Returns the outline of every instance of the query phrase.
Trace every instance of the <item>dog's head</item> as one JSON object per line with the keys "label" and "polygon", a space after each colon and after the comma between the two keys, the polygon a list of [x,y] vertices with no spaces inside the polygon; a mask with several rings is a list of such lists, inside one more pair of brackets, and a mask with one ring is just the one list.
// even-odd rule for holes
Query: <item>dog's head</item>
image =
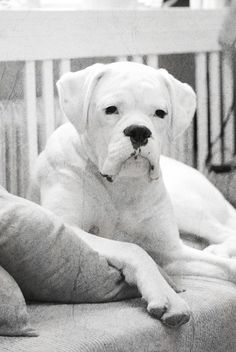
{"label": "dog's head", "polygon": [[136,177],[148,172],[152,179],[159,178],[159,160],[162,142],[166,138],[173,140],[183,133],[192,120],[196,106],[196,98],[195,94],[190,86],[179,81],[163,69],[158,70],[141,64],[126,62],[118,62],[106,65],[96,64],[78,72],[64,74],[57,84],[62,110],[66,116],[76,128],[84,141],[90,144],[92,152],[91,157],[101,173],[111,180],[117,175]]}

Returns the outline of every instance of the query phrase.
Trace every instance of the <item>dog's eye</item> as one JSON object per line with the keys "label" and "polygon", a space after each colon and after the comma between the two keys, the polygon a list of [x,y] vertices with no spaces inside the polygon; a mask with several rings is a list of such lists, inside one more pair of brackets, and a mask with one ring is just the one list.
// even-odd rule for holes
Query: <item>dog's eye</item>
{"label": "dog's eye", "polygon": [[106,108],[105,107],[105,112],[107,115],[114,114],[118,114],[118,110],[116,106],[110,106]]}
{"label": "dog's eye", "polygon": [[154,115],[162,119],[164,118],[167,113],[163,110],[159,109],[156,110]]}

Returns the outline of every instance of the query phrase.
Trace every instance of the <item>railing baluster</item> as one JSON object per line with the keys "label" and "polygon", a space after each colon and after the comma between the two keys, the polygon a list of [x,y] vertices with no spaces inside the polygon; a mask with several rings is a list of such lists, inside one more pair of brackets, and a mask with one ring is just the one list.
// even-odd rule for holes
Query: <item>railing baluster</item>
{"label": "railing baluster", "polygon": [[17,176],[18,172],[17,167],[17,155],[16,134],[16,112],[15,105],[14,101],[12,107],[10,107],[11,115],[10,113],[11,117],[9,120],[7,124],[8,128],[8,134],[7,132],[8,138],[7,144],[8,148],[8,166],[7,166],[9,170],[9,179],[7,180],[9,184],[8,188],[11,193],[16,194],[18,193],[17,184]]}
{"label": "railing baluster", "polygon": [[59,74],[60,76],[63,75],[63,74],[71,71],[71,64],[70,59],[62,59],[61,61],[60,59],[59,66],[59,72],[60,70]]}
{"label": "railing baluster", "polygon": [[23,197],[26,196],[28,185],[25,179],[25,172],[27,169],[28,165],[28,161],[26,157],[28,148],[27,136],[26,127],[26,122],[24,118],[24,108],[20,102],[16,105],[17,127],[17,134],[16,138],[17,144],[17,160],[18,170],[17,174],[18,180],[17,178],[18,184],[18,195]]}
{"label": "railing baluster", "polygon": [[115,58],[115,61],[120,62],[124,61],[128,61],[128,56],[119,56]]}
{"label": "railing baluster", "polygon": [[53,61],[51,60],[46,60],[42,62],[42,87],[43,105],[44,109],[45,127],[44,136],[45,134],[45,139],[43,142],[43,145],[47,139],[48,139],[55,129],[55,123],[54,102],[54,92],[53,71]]}
{"label": "railing baluster", "polygon": [[139,63],[143,63],[143,56],[139,55],[133,55],[132,57],[132,61],[135,62]]}
{"label": "railing baluster", "polygon": [[200,171],[204,171],[206,157],[208,153],[208,110],[207,105],[208,101],[207,82],[207,53],[195,53],[195,73],[196,81],[197,103],[197,167]]}
{"label": "railing baluster", "polygon": [[4,108],[2,103],[1,102],[0,109],[0,184],[4,187],[6,187],[6,149],[5,130],[5,125]]}
{"label": "railing baluster", "polygon": [[[212,154],[212,163],[218,164],[222,161],[221,154],[221,146],[222,138],[218,139],[220,134],[221,128],[221,102],[220,79],[220,56],[219,52],[210,52],[209,55],[209,76],[210,114],[210,139],[211,143],[213,143],[211,152]],[[218,140],[216,143],[216,138]]]}
{"label": "railing baluster", "polygon": [[233,114],[230,110],[232,106],[233,100],[233,80],[232,63],[231,58],[227,54],[223,54],[222,59],[222,90],[223,112],[223,119],[230,117],[224,130],[224,161],[226,162],[231,160],[234,152],[234,121]]}
{"label": "railing baluster", "polygon": [[25,87],[24,94],[26,109],[26,119],[27,121],[26,126],[27,130],[28,150],[28,156],[29,178],[32,173],[38,153],[38,140],[37,125],[36,102],[36,92],[35,69],[35,61],[25,61]]}
{"label": "railing baluster", "polygon": [[159,68],[159,63],[158,56],[156,55],[147,55],[147,59],[146,61],[147,65],[157,69]]}
{"label": "railing baluster", "polygon": [[[62,114],[61,109],[60,110],[58,99],[56,99],[55,102],[55,127],[56,127],[67,121],[67,120],[64,114]],[[60,77],[64,74],[71,71],[71,60],[69,59],[63,59],[59,61],[59,77]]]}

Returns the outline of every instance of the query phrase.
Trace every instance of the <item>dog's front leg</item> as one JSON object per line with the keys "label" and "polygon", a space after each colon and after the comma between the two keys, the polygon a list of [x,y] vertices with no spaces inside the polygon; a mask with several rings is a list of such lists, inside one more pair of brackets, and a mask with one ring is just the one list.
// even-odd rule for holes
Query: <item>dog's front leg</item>
{"label": "dog's front leg", "polygon": [[89,245],[93,249],[106,258],[111,265],[121,271],[125,279],[128,284],[137,286],[142,296],[148,302],[148,311],[155,316],[170,326],[177,326],[189,321],[189,309],[185,303],[168,284],[161,274],[156,264],[150,256],[140,247],[132,243],[121,242],[96,236],[82,230],[83,218],[82,205],[83,197],[79,197],[80,189],[74,181],[72,193],[69,188],[72,187],[73,179],[70,179],[70,183],[64,184],[55,184],[54,186],[44,187],[41,193],[41,199],[43,206],[57,214],[65,223],[73,229],[75,233]]}
{"label": "dog's front leg", "polygon": [[186,323],[189,319],[189,309],[187,305],[181,297],[179,297],[162,276],[154,260],[140,247],[132,243],[116,241],[95,236],[87,233],[76,227],[73,227],[74,232],[88,244],[92,248],[107,259],[110,264],[122,272],[128,284],[137,286],[142,296],[148,304],[147,309],[151,315],[153,315],[170,327],[175,327]]}

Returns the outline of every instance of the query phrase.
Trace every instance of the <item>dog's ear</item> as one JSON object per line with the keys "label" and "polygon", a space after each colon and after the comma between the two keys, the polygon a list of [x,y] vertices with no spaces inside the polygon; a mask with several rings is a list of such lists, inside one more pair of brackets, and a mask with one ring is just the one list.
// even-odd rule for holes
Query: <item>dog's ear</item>
{"label": "dog's ear", "polygon": [[184,132],[190,124],[194,115],[196,108],[196,95],[192,88],[187,84],[183,83],[176,79],[164,69],[161,69],[157,71],[160,73],[164,80],[167,86],[170,96],[171,107],[170,116],[170,127],[168,132],[170,140],[174,140]]}
{"label": "dog's ear", "polygon": [[65,74],[61,77],[57,83],[57,87],[59,96],[60,105],[62,110],[65,115],[74,126],[81,135],[85,131],[88,115],[89,106],[92,93],[98,81],[103,74],[103,70],[105,65],[101,64],[95,64],[80,71],[74,72],[69,72]]}

